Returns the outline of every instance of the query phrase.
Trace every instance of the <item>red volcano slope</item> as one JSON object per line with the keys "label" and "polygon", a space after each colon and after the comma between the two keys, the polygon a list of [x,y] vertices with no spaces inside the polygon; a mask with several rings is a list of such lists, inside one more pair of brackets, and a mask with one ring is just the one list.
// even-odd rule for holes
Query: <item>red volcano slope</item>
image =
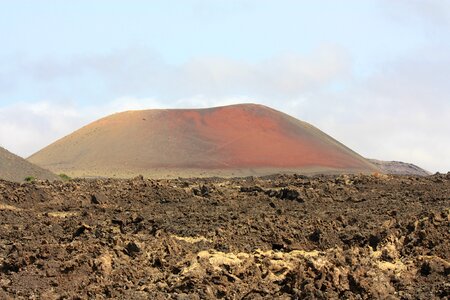
{"label": "red volcano slope", "polygon": [[331,172],[373,172],[377,169],[362,157],[311,125],[265,106],[250,104],[228,106],[204,109],[184,109],[131,111],[115,114],[92,123],[43,149],[30,157],[29,161],[59,173],[63,172],[73,176],[110,176],[126,177],[141,174],[148,176],[167,176],[260,175],[278,172],[299,172],[308,173]]}

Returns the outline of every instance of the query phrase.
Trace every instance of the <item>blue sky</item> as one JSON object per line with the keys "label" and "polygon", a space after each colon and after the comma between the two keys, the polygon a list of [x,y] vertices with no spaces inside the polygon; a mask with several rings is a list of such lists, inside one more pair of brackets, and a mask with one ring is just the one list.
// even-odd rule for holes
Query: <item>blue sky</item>
{"label": "blue sky", "polygon": [[314,124],[364,156],[413,162],[433,171],[450,171],[450,88],[447,82],[450,75],[450,0],[309,1],[225,0],[135,1],[0,1],[0,145],[22,156],[27,156],[90,121],[113,112],[128,109],[171,107],[201,107],[242,102],[256,102],[270,106]]}

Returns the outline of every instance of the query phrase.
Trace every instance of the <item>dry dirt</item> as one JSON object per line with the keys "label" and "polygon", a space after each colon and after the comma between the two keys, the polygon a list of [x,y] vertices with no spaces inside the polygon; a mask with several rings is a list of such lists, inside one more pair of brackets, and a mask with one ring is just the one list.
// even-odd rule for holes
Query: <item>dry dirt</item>
{"label": "dry dirt", "polygon": [[[157,169],[160,176],[172,175],[175,169],[186,171],[196,170],[215,176],[217,171],[236,172],[238,176],[255,176],[255,170],[260,174],[266,168],[278,171],[268,174],[285,173],[285,169],[296,169],[298,173],[304,174],[305,169],[314,168],[337,171],[341,174],[350,170],[354,173],[370,173],[379,171],[375,166],[359,155],[312,125],[265,106],[253,104],[238,104],[228,106],[200,109],[155,109],[125,112],[114,114],[91,123],[33,154],[28,160],[57,174],[64,173],[72,177],[121,177],[130,174],[134,177],[140,174],[147,175]],[[187,177],[197,177],[198,173],[187,173]]]}
{"label": "dry dirt", "polygon": [[448,298],[450,294],[450,174],[424,177],[374,175],[324,176],[309,178],[301,176],[274,176],[265,178],[148,180],[141,177],[128,180],[75,180],[68,182],[39,182],[22,184],[0,181],[0,299],[216,299],[323,299],[328,298],[365,299],[421,299]]}
{"label": "dry dirt", "polygon": [[18,182],[23,182],[26,177],[31,177],[43,180],[56,180],[60,178],[49,171],[35,165],[1,147],[0,148],[0,179]]}

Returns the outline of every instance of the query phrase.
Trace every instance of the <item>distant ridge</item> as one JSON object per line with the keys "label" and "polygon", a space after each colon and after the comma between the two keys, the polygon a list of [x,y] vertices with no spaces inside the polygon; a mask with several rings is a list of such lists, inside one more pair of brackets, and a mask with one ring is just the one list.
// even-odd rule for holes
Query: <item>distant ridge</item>
{"label": "distant ridge", "polygon": [[29,157],[29,161],[58,173],[65,173],[71,176],[87,176],[128,177],[140,174],[151,177],[233,176],[264,175],[280,172],[317,173],[366,173],[378,171],[370,162],[313,126],[278,111],[261,105],[251,104],[240,104],[228,106],[203,109],[163,109],[121,112],[104,118],[90,124],[59,140]]}
{"label": "distant ridge", "polygon": [[396,161],[385,161],[373,159],[368,159],[371,163],[378,167],[383,173],[395,175],[405,175],[426,176],[431,175],[431,173],[421,168],[416,165],[409,163],[402,162]]}
{"label": "distant ridge", "polygon": [[0,148],[0,179],[17,182],[23,182],[26,177],[32,177],[37,179],[46,180],[44,179],[53,180],[57,179],[59,177],[49,171],[37,166],[14,154],[1,147]]}

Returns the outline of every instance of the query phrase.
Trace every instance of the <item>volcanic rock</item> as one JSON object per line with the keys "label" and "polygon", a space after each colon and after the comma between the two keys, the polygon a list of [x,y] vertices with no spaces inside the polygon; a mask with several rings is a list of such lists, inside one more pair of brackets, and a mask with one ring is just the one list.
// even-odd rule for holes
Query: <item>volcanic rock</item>
{"label": "volcanic rock", "polygon": [[382,172],[386,174],[399,175],[407,175],[426,176],[431,175],[431,173],[421,168],[416,165],[409,163],[402,162],[396,161],[385,161],[373,159],[368,159],[372,164],[379,168]]}

